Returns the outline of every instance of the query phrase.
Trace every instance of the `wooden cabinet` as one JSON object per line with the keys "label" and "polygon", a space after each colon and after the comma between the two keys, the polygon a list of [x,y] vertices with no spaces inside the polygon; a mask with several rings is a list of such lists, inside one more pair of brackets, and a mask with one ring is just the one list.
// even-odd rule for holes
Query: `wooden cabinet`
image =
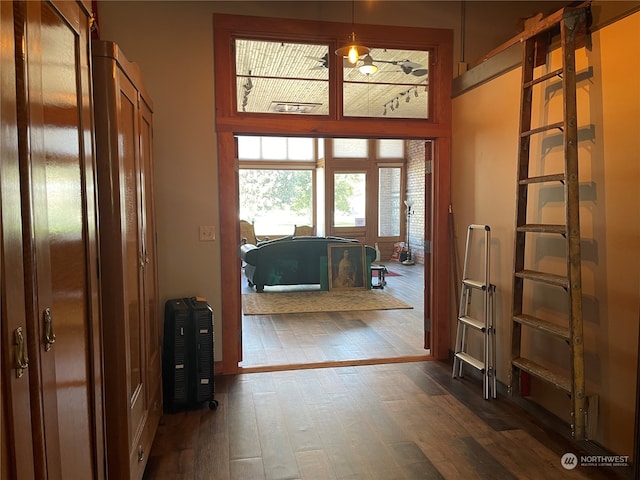
{"label": "wooden cabinet", "polygon": [[1,65],[0,70],[1,120],[0,139],[0,264],[2,383],[2,478],[37,479],[104,478],[101,356],[99,322],[99,302],[90,61],[89,21],[90,9],[88,2],[51,1],[47,2],[0,2]]}
{"label": "wooden cabinet", "polygon": [[162,411],[161,384],[161,334],[157,292],[152,159],[152,103],[145,89],[140,71],[136,64],[129,62],[117,45],[111,42],[94,42],[92,46],[99,206],[100,244],[104,355],[106,433],[108,477],[120,480],[141,478]]}

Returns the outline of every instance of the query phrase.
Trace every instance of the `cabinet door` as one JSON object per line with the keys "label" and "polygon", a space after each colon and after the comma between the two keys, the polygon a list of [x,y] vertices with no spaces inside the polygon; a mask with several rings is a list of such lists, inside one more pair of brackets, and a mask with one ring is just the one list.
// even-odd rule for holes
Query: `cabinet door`
{"label": "cabinet door", "polygon": [[25,231],[25,269],[27,301],[27,318],[31,321],[29,353],[34,364],[31,372],[32,410],[37,476],[41,478],[96,478],[101,476],[97,455],[101,447],[99,400],[93,382],[100,380],[98,368],[94,368],[93,355],[99,347],[93,332],[98,328],[95,216],[93,181],[92,126],[89,66],[89,36],[87,11],[80,2],[20,2],[15,9],[25,15],[20,27],[25,49],[23,66],[17,72],[25,93],[22,101],[26,114],[19,122],[22,128],[21,169]]}
{"label": "cabinet door", "polygon": [[143,225],[143,248],[145,260],[144,277],[144,294],[145,306],[144,317],[147,323],[146,331],[148,336],[147,349],[147,373],[149,384],[149,408],[153,411],[161,412],[161,343],[160,320],[157,291],[157,264],[153,182],[153,134],[152,111],[145,98],[141,94],[140,99],[139,121],[140,141],[141,182]]}
{"label": "cabinet door", "polygon": [[129,408],[129,433],[130,463],[137,466],[137,462],[139,442],[146,411],[147,388],[145,374],[145,340],[143,291],[144,273],[146,261],[143,250],[142,227],[143,212],[142,205],[141,173],[139,151],[139,138],[138,95],[137,90],[121,70],[117,70],[117,84],[119,88],[117,115],[120,148],[119,153],[121,188],[120,212],[124,257],[123,261],[124,275],[124,303],[127,307],[124,321],[126,340],[126,371],[127,385],[126,391]]}
{"label": "cabinet door", "polygon": [[16,369],[17,359],[27,366],[28,356],[19,355],[16,336],[26,342],[28,333],[26,327],[22,238],[22,223],[18,153],[18,133],[16,113],[16,91],[13,7],[12,2],[0,2],[0,126],[0,246],[0,336],[2,340],[0,345],[1,387],[0,404],[1,434],[2,448],[0,452],[1,465],[0,478],[24,480],[35,478],[30,406],[30,369]]}

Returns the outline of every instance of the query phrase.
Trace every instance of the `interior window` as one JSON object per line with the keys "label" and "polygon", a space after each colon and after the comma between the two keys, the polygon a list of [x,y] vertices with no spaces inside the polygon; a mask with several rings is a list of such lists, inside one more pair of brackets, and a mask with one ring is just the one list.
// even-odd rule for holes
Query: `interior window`
{"label": "interior window", "polygon": [[[328,45],[245,39],[237,38],[235,42],[236,82],[236,103],[238,112],[257,113],[329,115],[330,107],[330,52]],[[337,61],[332,64],[342,66],[342,115],[346,117],[375,117],[429,119],[429,51],[374,48],[368,54],[359,58],[355,65],[345,61]]]}
{"label": "interior window", "polygon": [[361,56],[355,66],[343,66],[343,116],[353,116],[427,119],[428,115],[428,79],[429,51],[379,49],[373,48],[367,55]]}
{"label": "interior window", "polygon": [[329,50],[327,45],[236,39],[236,99],[238,112],[292,114],[312,114],[327,115],[329,111],[329,81],[328,58]]}

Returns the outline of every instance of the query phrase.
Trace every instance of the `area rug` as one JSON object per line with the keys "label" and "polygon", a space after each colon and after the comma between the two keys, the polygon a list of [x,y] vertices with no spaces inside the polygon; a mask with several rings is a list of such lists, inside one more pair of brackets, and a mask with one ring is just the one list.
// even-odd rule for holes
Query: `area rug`
{"label": "area rug", "polygon": [[277,292],[267,292],[243,294],[242,298],[244,315],[259,315],[295,313],[380,310],[403,309],[412,309],[413,307],[387,293],[377,290],[345,290],[335,291]]}

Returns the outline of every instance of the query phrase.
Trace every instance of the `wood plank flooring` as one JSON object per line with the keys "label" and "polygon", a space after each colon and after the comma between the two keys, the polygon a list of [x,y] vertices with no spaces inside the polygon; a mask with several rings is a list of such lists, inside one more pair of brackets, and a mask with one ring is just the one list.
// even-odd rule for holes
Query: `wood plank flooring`
{"label": "wood plank flooring", "polygon": [[[413,309],[399,310],[385,310],[358,312],[338,312],[243,316],[243,360],[240,365],[244,369],[254,371],[268,366],[313,365],[331,362],[338,363],[417,357],[422,360],[429,352],[424,349],[424,310],[423,306],[424,276],[423,265],[407,266],[397,262],[383,262],[389,270],[400,275],[386,277],[387,283],[383,291],[413,306]],[[242,293],[255,292],[243,280]],[[299,287],[264,287],[268,289],[293,290]]]}
{"label": "wood plank flooring", "polygon": [[214,411],[205,407],[163,416],[148,461],[144,480],[279,480],[302,479],[324,480],[461,479],[626,479],[632,476],[631,468],[578,467],[567,471],[561,465],[562,454],[573,453],[577,456],[603,452],[589,442],[572,442],[563,423],[552,418],[537,419],[500,392],[496,400],[483,400],[481,381],[470,377],[451,380],[451,362],[427,361],[423,347],[422,266],[405,266],[389,263],[388,267],[402,275],[388,278],[385,291],[415,306],[413,310],[243,317],[245,359],[241,375],[215,377],[216,397],[220,406]]}
{"label": "wood plank flooring", "polygon": [[480,383],[469,379],[451,379],[451,366],[448,362],[428,361],[329,368],[278,371],[225,376],[216,379],[216,398],[221,403],[216,411],[204,408],[163,416],[149,459],[144,479],[157,480],[350,479],[379,480],[400,479],[600,479],[631,478],[630,469],[580,466],[570,472],[561,466],[561,456],[566,453],[590,455],[586,442],[575,443],[542,424],[501,395],[495,400],[483,400]]}

